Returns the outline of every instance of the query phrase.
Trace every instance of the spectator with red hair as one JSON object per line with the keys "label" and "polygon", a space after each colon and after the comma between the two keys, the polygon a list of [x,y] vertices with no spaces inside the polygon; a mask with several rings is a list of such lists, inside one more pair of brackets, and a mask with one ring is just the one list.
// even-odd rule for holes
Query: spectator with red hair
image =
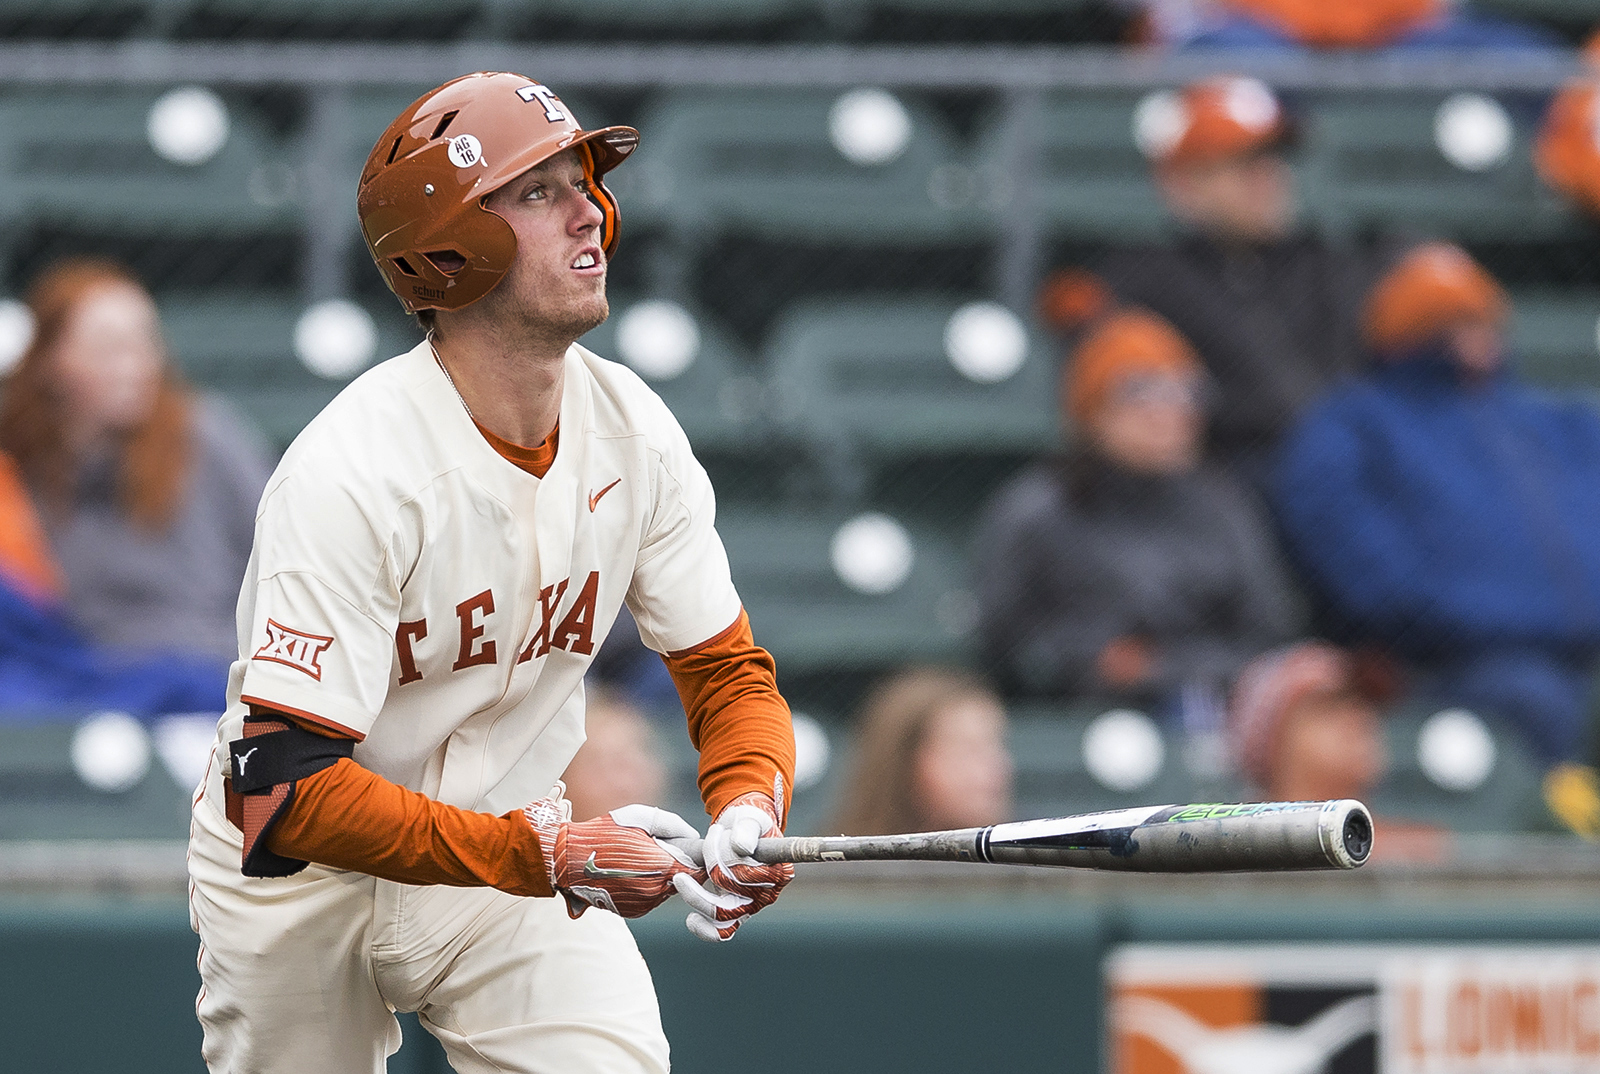
{"label": "spectator with red hair", "polygon": [[1298,613],[1263,514],[1251,494],[1232,474],[1203,462],[1206,378],[1194,350],[1168,322],[1148,311],[1124,308],[1090,326],[1063,375],[1060,400],[1073,443],[1066,455],[1033,465],[1000,491],[987,510],[978,546],[979,634],[992,670],[1012,693],[1060,697],[1117,697],[1148,705],[1177,704],[1191,729],[1213,730],[1223,691],[1245,660],[1295,635]]}
{"label": "spectator with red hair", "polygon": [[1326,398],[1288,439],[1274,483],[1274,504],[1292,552],[1323,597],[1340,632],[1404,659],[1423,693],[1494,714],[1516,726],[1548,765],[1574,759],[1586,744],[1589,699],[1600,643],[1600,416],[1582,402],[1556,399],[1519,383],[1507,367],[1503,329],[1510,303],[1498,283],[1460,248],[1431,242],[1411,251],[1376,285],[1367,303],[1363,333],[1378,361],[1372,372]]}
{"label": "spectator with red hair", "polygon": [[255,510],[271,467],[241,416],[186,387],[166,354],[155,304],[143,286],[125,269],[103,260],[75,259],[55,264],[36,280],[26,296],[36,330],[30,346],[5,382],[0,403],[0,448],[11,456],[37,504],[63,580],[66,609],[92,641],[126,651],[186,652],[224,658],[236,655],[235,605],[253,539]]}

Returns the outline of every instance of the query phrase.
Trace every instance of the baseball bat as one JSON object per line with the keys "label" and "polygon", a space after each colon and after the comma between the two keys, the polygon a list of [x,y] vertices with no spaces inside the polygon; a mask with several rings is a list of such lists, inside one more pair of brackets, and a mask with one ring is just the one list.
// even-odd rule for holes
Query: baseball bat
{"label": "baseball bat", "polygon": [[800,863],[875,860],[936,860],[1069,867],[1138,872],[1204,872],[1351,869],[1361,866],[1370,855],[1373,841],[1372,816],[1361,802],[1347,799],[1330,801],[1165,805],[998,824],[980,828],[883,836],[783,837],[761,839],[753,856],[763,863]]}

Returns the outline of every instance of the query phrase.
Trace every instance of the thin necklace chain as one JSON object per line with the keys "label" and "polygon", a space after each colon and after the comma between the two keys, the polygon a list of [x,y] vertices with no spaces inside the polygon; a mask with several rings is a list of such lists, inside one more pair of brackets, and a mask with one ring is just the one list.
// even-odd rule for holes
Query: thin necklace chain
{"label": "thin necklace chain", "polygon": [[443,373],[452,390],[470,419],[476,422],[475,417],[466,403],[436,347],[430,333],[428,340],[429,345],[437,364]]}

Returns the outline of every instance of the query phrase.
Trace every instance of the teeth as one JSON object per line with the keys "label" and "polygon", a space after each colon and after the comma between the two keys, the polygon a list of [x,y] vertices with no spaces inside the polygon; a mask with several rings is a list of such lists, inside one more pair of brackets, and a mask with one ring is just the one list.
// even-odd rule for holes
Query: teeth
{"label": "teeth", "polygon": [[592,267],[597,263],[593,253],[585,252],[574,263],[572,267],[578,269]]}

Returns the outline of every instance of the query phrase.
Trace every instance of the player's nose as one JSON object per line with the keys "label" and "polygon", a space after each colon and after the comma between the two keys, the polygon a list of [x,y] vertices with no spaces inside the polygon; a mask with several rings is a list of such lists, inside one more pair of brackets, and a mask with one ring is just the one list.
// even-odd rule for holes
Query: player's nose
{"label": "player's nose", "polygon": [[574,206],[569,218],[569,232],[574,235],[580,235],[587,231],[596,230],[603,224],[604,216],[600,208],[590,195],[581,192],[574,200]]}

